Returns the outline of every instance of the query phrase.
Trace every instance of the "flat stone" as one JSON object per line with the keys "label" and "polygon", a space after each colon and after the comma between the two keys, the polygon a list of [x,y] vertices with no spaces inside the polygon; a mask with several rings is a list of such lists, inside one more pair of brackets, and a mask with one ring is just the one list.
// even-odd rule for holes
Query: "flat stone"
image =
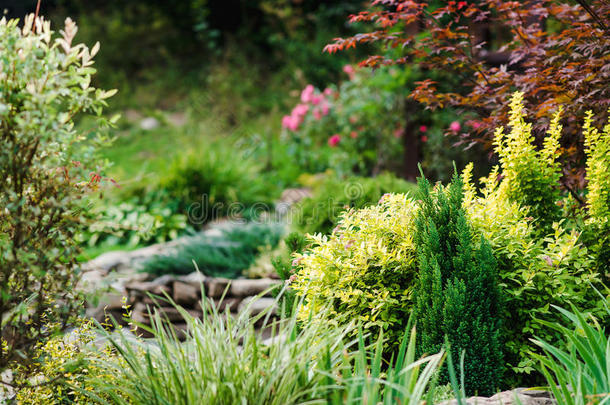
{"label": "flat stone", "polygon": [[112,312],[119,312],[123,310],[124,303],[123,301],[124,297],[127,297],[127,292],[124,290],[120,291],[115,291],[107,293],[101,296],[98,303],[95,307],[87,308],[86,312],[86,316],[95,319],[99,322],[103,322],[108,314]]}
{"label": "flat stone", "polygon": [[172,297],[174,301],[178,304],[183,305],[194,306],[198,302],[199,298],[199,294],[200,290],[190,284],[185,283],[180,281],[173,281],[172,291],[173,291]]}
{"label": "flat stone", "polygon": [[160,284],[153,281],[151,282],[135,282],[129,283],[125,285],[126,290],[131,294],[133,292],[139,295],[145,296],[148,293],[156,295],[162,296],[164,292],[170,293],[170,287],[165,284]]}
{"label": "flat stone", "polygon": [[122,251],[113,251],[104,253],[92,260],[82,265],[83,270],[87,271],[96,270],[101,270],[107,273],[112,270],[115,270],[123,266],[130,261],[130,252]]}
{"label": "flat stone", "polygon": [[80,291],[86,292],[90,293],[95,291],[99,288],[104,286],[104,281],[107,274],[107,271],[101,269],[97,269],[82,273],[76,288]]}
{"label": "flat stone", "polygon": [[[229,295],[233,297],[245,297],[254,296],[260,294],[269,289],[273,286],[277,284],[277,281],[267,278],[263,278],[261,279],[241,279],[233,280],[230,287],[229,291]],[[266,295],[269,296],[270,295],[270,291],[267,291]]]}
{"label": "flat stone", "polygon": [[207,297],[214,298],[220,298],[225,291],[231,280],[224,278],[207,278],[204,285],[205,289],[205,293]]}
{"label": "flat stone", "polygon": [[180,276],[176,279],[179,281],[190,285],[198,289],[199,290],[203,284],[204,285],[205,285],[205,281],[207,277],[201,273],[196,271],[184,276]]}
{"label": "flat stone", "polygon": [[255,316],[260,314],[265,311],[269,311],[272,316],[276,316],[278,313],[277,301],[273,298],[263,297],[247,297],[239,304],[238,311],[240,312],[245,311],[249,311],[251,316]]}
{"label": "flat stone", "polygon": [[[477,396],[466,399],[466,404],[471,405],[553,405],[557,403],[551,398],[551,396],[549,392],[537,390],[528,390],[523,388],[519,388],[511,391],[505,391],[498,393],[491,397],[481,397]],[[457,405],[458,401],[454,399],[442,402],[438,405]]]}
{"label": "flat stone", "polygon": [[148,309],[146,305],[138,301],[134,306],[131,312],[131,317],[134,322],[147,325],[150,325],[150,322],[148,314]]}
{"label": "flat stone", "polygon": [[225,298],[221,300],[215,299],[213,301],[214,305],[219,312],[223,312],[227,310],[227,309],[231,312],[237,312],[242,299],[240,298],[229,297],[229,298],[225,297]]}

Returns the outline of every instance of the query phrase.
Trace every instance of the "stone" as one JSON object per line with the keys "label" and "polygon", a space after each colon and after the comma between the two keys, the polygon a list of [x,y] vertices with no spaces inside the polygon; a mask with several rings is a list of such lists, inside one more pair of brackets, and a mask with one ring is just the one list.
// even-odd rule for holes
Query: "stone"
{"label": "stone", "polygon": [[207,278],[204,285],[205,289],[205,293],[207,297],[214,298],[220,298],[225,291],[231,280],[224,278]]}
{"label": "stone", "polygon": [[199,289],[189,284],[179,281],[173,281],[172,291],[173,291],[172,297],[174,301],[178,304],[182,305],[193,306],[198,302],[199,298]]}
{"label": "stone", "polygon": [[213,304],[219,312],[223,312],[227,310],[227,309],[231,312],[237,312],[237,311],[242,300],[239,298],[226,297],[222,300],[214,299]]}
{"label": "stone", "polygon": [[[229,291],[229,295],[233,297],[245,297],[254,296],[260,294],[269,289],[273,286],[277,284],[277,281],[267,278],[260,279],[242,279],[232,280]],[[270,291],[267,291],[266,296],[270,296]]]}
{"label": "stone", "polygon": [[265,311],[269,311],[270,316],[277,316],[278,310],[277,302],[274,298],[262,297],[246,297],[239,305],[238,310],[239,312],[246,311],[250,312],[250,316],[257,316]]}
{"label": "stone", "polygon": [[87,308],[86,312],[86,316],[94,319],[102,323],[109,314],[123,311],[124,302],[123,301],[124,297],[127,297],[127,292],[123,290],[121,291],[115,291],[107,293],[101,296],[97,305],[94,307]]}
{"label": "stone", "polygon": [[185,113],[181,112],[175,112],[173,113],[172,113],[167,116],[167,120],[174,126],[179,127],[184,126],[187,122],[187,117]]}
{"label": "stone", "polygon": [[99,288],[104,286],[104,281],[107,274],[106,270],[99,269],[88,271],[83,273],[78,281],[76,288],[80,291],[91,293],[95,291]]}
{"label": "stone", "polygon": [[[546,391],[534,390],[530,390],[522,388],[519,388],[514,390],[500,392],[489,398],[483,397],[471,397],[465,400],[467,405],[553,405],[557,403],[551,398],[551,393]],[[438,405],[457,405],[458,401],[454,399],[442,402]]]}
{"label": "stone", "polygon": [[134,293],[140,296],[145,296],[149,293],[154,295],[163,296],[164,292],[170,293],[170,287],[165,284],[160,284],[153,281],[151,282],[135,282],[129,283],[125,285],[126,290],[131,294]]}
{"label": "stone", "polygon": [[147,325],[150,325],[150,321],[148,315],[148,310],[147,306],[143,303],[137,302],[134,306],[131,312],[131,317],[134,322]]}
{"label": "stone", "polygon": [[107,273],[112,270],[115,270],[122,267],[126,265],[129,261],[130,252],[122,251],[113,251],[104,253],[92,260],[82,265],[83,271],[97,270],[101,270]]}
{"label": "stone", "polygon": [[205,285],[205,281],[207,277],[201,273],[196,271],[187,275],[178,277],[177,280],[183,283],[189,284],[190,285],[200,290],[202,285]]}
{"label": "stone", "polygon": [[152,130],[158,128],[160,125],[159,121],[156,118],[152,117],[146,117],[140,121],[140,128],[144,130]]}

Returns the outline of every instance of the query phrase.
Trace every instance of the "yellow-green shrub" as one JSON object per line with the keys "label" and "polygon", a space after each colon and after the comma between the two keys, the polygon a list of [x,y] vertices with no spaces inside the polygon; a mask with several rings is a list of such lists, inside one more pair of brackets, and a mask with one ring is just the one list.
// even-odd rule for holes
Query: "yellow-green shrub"
{"label": "yellow-green shrub", "polygon": [[[561,338],[554,330],[544,327],[535,319],[558,319],[557,314],[550,310],[549,305],[565,306],[569,302],[584,310],[602,310],[596,307],[597,297],[591,290],[590,285],[599,283],[600,277],[596,257],[591,250],[592,245],[582,238],[582,231],[560,216],[560,206],[568,203],[558,192],[559,167],[556,161],[561,133],[560,112],[555,113],[541,151],[535,148],[531,134],[531,125],[526,123],[523,115],[522,94],[516,92],[511,104],[511,131],[505,136],[501,127],[497,132],[496,150],[500,156],[500,167],[495,167],[487,178],[481,179],[482,187],[478,192],[471,180],[472,164],[463,173],[466,191],[465,206],[472,225],[490,241],[497,261],[505,295],[505,320],[507,340],[507,360],[513,371],[530,373],[533,363],[528,353],[533,347],[529,340],[535,335],[556,343]],[[587,222],[606,223],[609,211],[599,200],[610,186],[598,185],[608,181],[602,173],[610,170],[610,158],[605,158],[603,143],[595,130],[590,129],[590,116],[584,127],[588,146],[589,212],[591,219]]]}
{"label": "yellow-green shrub", "polygon": [[610,282],[610,178],[609,174],[610,168],[610,121],[606,124],[601,132],[596,128],[592,128],[591,123],[593,118],[592,113],[588,111],[583,128],[585,140],[585,150],[587,157],[587,174],[588,188],[587,201],[588,215],[583,235],[583,239],[590,248],[596,259],[596,266],[607,286]]}
{"label": "yellow-green shrub", "polygon": [[[412,238],[414,229],[413,216],[417,204],[405,194],[383,195],[378,205],[358,210],[349,210],[344,213],[335,232],[331,236],[310,235],[310,240],[315,246],[303,255],[297,255],[294,263],[299,270],[298,275],[291,287],[306,299],[299,315],[302,319],[311,322],[328,322],[332,324],[338,324],[361,320],[365,328],[375,336],[381,327],[392,342],[397,342],[404,331],[411,306],[411,294],[416,274],[415,267],[415,251]],[[320,310],[327,305],[331,306],[328,312]],[[323,320],[318,317],[321,312],[327,315]]]}
{"label": "yellow-green shrub", "polygon": [[550,309],[550,304],[563,305],[568,301],[582,308],[588,308],[593,297],[588,283],[598,283],[598,276],[593,270],[593,260],[586,247],[579,242],[579,232],[575,230],[568,231],[559,223],[552,224],[553,233],[540,238],[534,225],[535,219],[522,209],[520,205],[510,200],[501,184],[497,184],[498,172],[497,167],[487,178],[481,179],[484,185],[477,196],[470,178],[470,165],[463,174],[468,191],[464,204],[473,227],[489,241],[497,261],[505,303],[505,357],[513,371],[519,373],[533,371],[533,362],[528,354],[533,346],[528,340],[536,335],[555,341],[560,338],[554,331],[543,327],[536,319],[546,319],[558,315]]}
{"label": "yellow-green shrub", "polygon": [[[57,336],[38,346],[37,351],[38,362],[32,363],[28,366],[18,365],[15,370],[17,383],[25,388],[18,389],[16,397],[17,403],[25,405],[52,404],[76,404],[83,405],[100,403],[93,397],[100,394],[87,380],[91,378],[97,378],[102,379],[110,383],[118,381],[120,377],[115,374],[110,373],[99,364],[105,361],[119,361],[109,347],[99,349],[91,345],[96,337],[93,325],[89,322],[84,322],[81,326],[73,331],[70,335],[62,336]],[[106,401],[109,397],[103,396]]]}

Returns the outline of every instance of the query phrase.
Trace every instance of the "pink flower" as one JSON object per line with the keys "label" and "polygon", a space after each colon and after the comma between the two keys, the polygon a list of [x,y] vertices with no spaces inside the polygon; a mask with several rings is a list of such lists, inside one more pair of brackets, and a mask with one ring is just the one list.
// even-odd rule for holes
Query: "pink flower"
{"label": "pink flower", "polygon": [[320,110],[317,108],[313,110],[313,116],[315,120],[320,120],[322,118],[322,114]]}
{"label": "pink flower", "polygon": [[339,134],[334,134],[328,139],[328,143],[330,147],[336,147],[336,145],[340,142],[341,138]]}
{"label": "pink flower", "polygon": [[332,95],[333,92],[331,88],[325,88],[325,91],[324,89],[323,93],[325,96],[329,96]]}
{"label": "pink flower", "polygon": [[427,126],[423,125],[422,124],[419,128],[420,132],[424,133],[427,132]]}
{"label": "pink flower", "polygon": [[305,87],[301,94],[301,101],[304,103],[309,103],[311,100],[315,90],[313,85],[310,84]]}
{"label": "pink flower", "polygon": [[475,130],[476,129],[480,128],[482,124],[478,121],[474,121],[472,122],[472,126]]}
{"label": "pink flower", "polygon": [[350,136],[353,139],[357,138],[358,134],[356,131],[351,131]]}
{"label": "pink flower", "polygon": [[313,105],[317,105],[321,103],[323,100],[324,99],[323,96],[319,95],[314,95],[311,100],[311,102]]}
{"label": "pink flower", "polygon": [[328,115],[330,109],[328,104],[327,103],[323,103],[321,107],[322,115],[324,116]]}
{"label": "pink flower", "polygon": [[352,79],[355,72],[355,69],[350,65],[345,65],[343,68],[343,72],[344,72]]}
{"label": "pink flower", "polygon": [[459,122],[457,121],[453,121],[450,125],[450,130],[454,132],[457,132],[461,130],[461,126]]}
{"label": "pink flower", "polygon": [[300,122],[299,118],[291,115],[287,115],[282,118],[282,127],[283,127],[292,131],[296,131],[297,130],[300,123]]}
{"label": "pink flower", "polygon": [[290,115],[287,115],[283,116],[281,125],[282,125],[283,128],[289,128],[291,124],[292,120],[292,118]]}
{"label": "pink flower", "polygon": [[426,141],[427,143],[428,137],[425,135],[424,135],[421,137],[421,141],[425,143]]}
{"label": "pink flower", "polygon": [[402,136],[403,132],[403,128],[397,128],[396,130],[395,128],[394,134],[395,138],[400,138]]}
{"label": "pink flower", "polygon": [[305,104],[297,104],[292,111],[292,115],[298,117],[302,118],[303,117],[306,115],[309,109],[309,105]]}
{"label": "pink flower", "polygon": [[349,122],[353,124],[357,122],[358,118],[357,116],[353,115],[349,117]]}

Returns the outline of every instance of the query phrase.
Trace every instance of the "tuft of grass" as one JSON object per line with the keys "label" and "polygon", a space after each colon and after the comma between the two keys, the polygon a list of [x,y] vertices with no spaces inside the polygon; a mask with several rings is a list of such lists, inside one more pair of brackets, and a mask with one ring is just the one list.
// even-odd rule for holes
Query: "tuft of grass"
{"label": "tuft of grass", "polygon": [[[110,334],[100,329],[100,333],[109,341],[117,355],[116,359],[107,361],[93,360],[93,365],[121,378],[110,381],[91,377],[87,382],[87,394],[104,404],[103,398],[110,397],[113,404],[259,404],[263,405],[307,403],[312,404],[400,404],[418,405],[424,397],[431,399],[433,377],[444,357],[442,353],[415,360],[415,332],[406,333],[396,357],[389,362],[385,362],[382,355],[383,335],[370,345],[365,344],[368,337],[360,330],[357,339],[349,340],[355,325],[334,327],[318,324],[299,324],[295,315],[270,322],[270,312],[265,311],[252,318],[248,308],[234,316],[219,312],[206,300],[202,305],[204,312],[203,319],[195,319],[185,310],[177,306],[186,324],[186,341],[181,343],[167,321],[157,311],[152,316],[152,327],[146,329],[156,337],[153,344],[141,338],[130,338],[123,334]],[[263,342],[254,326],[262,324],[262,328],[270,331],[271,337]]]}
{"label": "tuft of grass", "polygon": [[[570,311],[554,306],[568,322],[568,326],[542,321],[543,324],[558,331],[563,334],[566,345],[566,350],[551,344],[542,339],[532,339],[533,342],[543,349],[544,355],[534,354],[535,358],[540,362],[539,368],[548,383],[548,387],[559,405],[598,405],[610,404],[610,339],[606,330],[597,322],[588,321],[585,315],[572,306]],[[605,304],[606,313],[610,318],[610,309],[608,305],[608,299],[599,294]]]}

